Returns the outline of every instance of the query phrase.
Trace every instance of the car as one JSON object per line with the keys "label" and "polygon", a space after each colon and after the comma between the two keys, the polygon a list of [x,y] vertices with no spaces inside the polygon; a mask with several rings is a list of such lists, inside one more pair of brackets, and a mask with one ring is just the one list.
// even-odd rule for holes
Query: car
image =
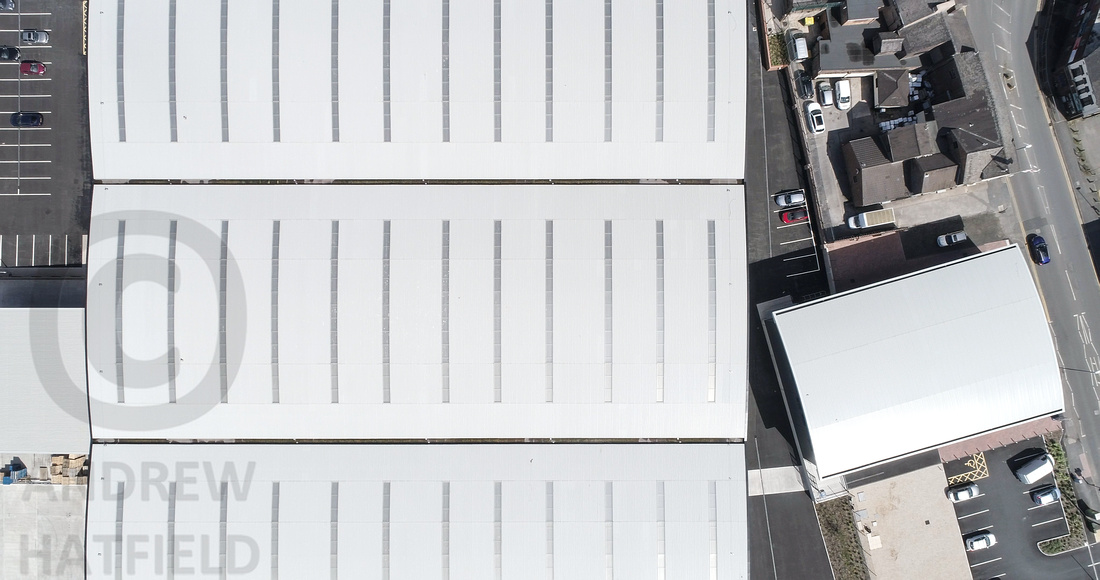
{"label": "car", "polygon": [[1048,485],[1031,492],[1031,499],[1038,505],[1045,505],[1057,502],[1061,499],[1061,494],[1059,489],[1054,485]]}
{"label": "car", "polygon": [[797,91],[801,99],[809,99],[813,98],[813,89],[812,82],[808,74],[805,71],[799,70],[794,73],[794,80]]}
{"label": "car", "polygon": [[805,205],[806,198],[804,190],[799,189],[782,192],[775,196],[775,203],[781,207],[790,207]]}
{"label": "car", "polygon": [[965,231],[959,231],[937,236],[937,245],[940,247],[947,247],[967,241],[968,237]]}
{"label": "car", "polygon": [[34,29],[26,29],[21,32],[21,40],[23,44],[47,44],[50,37],[48,32],[44,30]]}
{"label": "car", "polygon": [[834,88],[837,108],[841,110],[848,110],[851,106],[851,85],[849,80],[840,80],[835,83]]}
{"label": "car", "polygon": [[13,113],[10,117],[10,124],[14,127],[37,127],[43,124],[44,118],[42,114],[37,112],[32,112],[21,111]]}
{"label": "car", "polygon": [[821,106],[815,102],[809,101],[806,105],[806,111],[807,123],[812,133],[817,134],[821,133],[825,131],[824,123],[824,119]]}
{"label": "car", "polygon": [[1025,238],[1031,257],[1036,264],[1043,265],[1050,262],[1050,258],[1048,248],[1044,238],[1036,234],[1031,234]]}
{"label": "car", "polygon": [[19,49],[15,47],[4,45],[0,45],[0,61],[19,61],[21,54]]}
{"label": "car", "polygon": [[43,75],[46,71],[46,66],[42,63],[38,61],[28,60],[23,60],[20,65],[20,73],[24,75]]}
{"label": "car", "polygon": [[833,104],[833,90],[828,81],[823,81],[818,84],[819,99],[822,106],[829,106]]}
{"label": "car", "polygon": [[948,497],[953,503],[958,503],[979,496],[979,490],[976,483],[971,482],[971,483],[964,485],[949,488],[947,493]]}
{"label": "car", "polygon": [[969,551],[976,551],[986,549],[993,546],[997,543],[995,536],[990,532],[983,532],[969,537],[965,540],[966,550]]}
{"label": "car", "polygon": [[798,208],[800,209],[789,210],[782,213],[780,217],[783,222],[789,224],[804,221],[808,219],[808,211],[804,208]]}
{"label": "car", "polygon": [[0,11],[15,11],[15,0],[0,0]]}

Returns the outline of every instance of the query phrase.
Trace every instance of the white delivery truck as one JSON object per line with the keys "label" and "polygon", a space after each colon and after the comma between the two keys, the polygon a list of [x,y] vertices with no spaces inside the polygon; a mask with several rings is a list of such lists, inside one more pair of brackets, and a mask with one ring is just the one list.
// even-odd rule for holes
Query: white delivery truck
{"label": "white delivery truck", "polygon": [[895,220],[894,212],[892,208],[863,212],[849,218],[847,223],[850,229],[861,229],[893,224]]}
{"label": "white delivery truck", "polygon": [[787,46],[788,57],[791,62],[799,62],[810,58],[806,36],[802,32],[788,31]]}

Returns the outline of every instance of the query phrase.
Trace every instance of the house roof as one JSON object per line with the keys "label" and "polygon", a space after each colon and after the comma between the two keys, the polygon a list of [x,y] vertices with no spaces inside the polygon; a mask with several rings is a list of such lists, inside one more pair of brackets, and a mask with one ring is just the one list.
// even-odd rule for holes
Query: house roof
{"label": "house roof", "polygon": [[942,153],[934,154],[916,158],[911,160],[908,169],[910,189],[913,193],[924,193],[941,190],[954,186],[956,182],[957,167],[954,161]]}
{"label": "house roof", "polygon": [[906,55],[919,56],[952,40],[952,36],[943,13],[936,13],[928,17],[906,25],[899,30],[899,34],[904,38],[904,46]]}
{"label": "house roof", "polygon": [[875,105],[879,107],[905,107],[909,105],[909,74],[907,69],[897,69],[893,70],[880,70],[875,72],[874,87]]}
{"label": "house roof", "polygon": [[932,110],[934,118],[941,128],[950,132],[964,150],[974,152],[1002,147],[998,124],[990,100],[986,98],[984,90],[959,98],[933,105]]}
{"label": "house roof", "polygon": [[885,133],[891,160],[895,162],[931,154],[938,152],[936,141],[938,133],[938,125],[934,120],[895,128]]}
{"label": "house roof", "polygon": [[1058,365],[1044,311],[1022,249],[1012,245],[779,311],[774,316],[803,411],[819,476],[824,478],[1064,410]]}
{"label": "house roof", "polygon": [[881,69],[900,68],[908,66],[892,53],[876,54],[871,48],[874,34],[877,34],[877,25],[870,28],[859,26],[842,26],[829,11],[828,26],[829,38],[818,40],[817,62],[819,72],[871,71]]}
{"label": "house roof", "polygon": [[96,445],[91,456],[92,482],[88,485],[87,536],[98,548],[87,550],[87,579],[113,580],[124,565],[134,578],[163,577],[165,568],[228,577],[317,578],[319,569],[344,578],[543,578],[590,578],[614,571],[615,578],[656,578],[740,580],[748,579],[747,494],[744,448],[742,444],[482,445],[246,445],[112,445]]}
{"label": "house roof", "polygon": [[908,24],[930,15],[935,11],[934,6],[940,0],[888,0],[888,3],[895,8],[903,24]]}
{"label": "house roof", "polygon": [[864,20],[878,18],[879,12],[883,5],[882,0],[846,0],[846,9],[848,20]]}
{"label": "house roof", "polygon": [[430,439],[736,439],[745,437],[746,349],[746,249],[741,185],[625,185],[359,185],[96,185],[88,254],[88,361],[93,434],[107,439]]}
{"label": "house roof", "polygon": [[858,175],[849,175],[849,179],[852,184],[853,203],[857,206],[861,207],[902,198],[908,195],[905,178],[903,161],[892,162],[887,158],[874,137],[866,137],[845,143],[842,149],[846,160],[860,168]]}
{"label": "house roof", "polygon": [[746,89],[746,3],[732,0],[671,6],[658,19],[656,0],[614,0],[606,16],[603,3],[575,3],[553,10],[553,43],[548,43],[546,3],[514,2],[502,8],[492,0],[443,3],[394,2],[384,14],[382,2],[337,3],[333,2],[181,2],[171,15],[169,0],[100,3],[88,13],[88,92],[92,162],[96,179],[258,179],[460,179],[465,180],[743,178]]}

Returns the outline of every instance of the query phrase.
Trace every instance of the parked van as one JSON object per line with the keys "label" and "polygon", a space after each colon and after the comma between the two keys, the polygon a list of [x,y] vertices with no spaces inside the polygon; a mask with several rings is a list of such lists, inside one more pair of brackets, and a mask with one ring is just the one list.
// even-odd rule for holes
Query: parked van
{"label": "parked van", "polygon": [[1052,458],[1049,454],[1045,454],[1030,461],[1015,471],[1015,475],[1022,483],[1030,485],[1042,479],[1053,472],[1054,466],[1054,462]]}
{"label": "parked van", "polygon": [[804,60],[809,58],[808,45],[804,33],[794,32],[789,34],[787,46],[788,56],[789,61],[796,62]]}

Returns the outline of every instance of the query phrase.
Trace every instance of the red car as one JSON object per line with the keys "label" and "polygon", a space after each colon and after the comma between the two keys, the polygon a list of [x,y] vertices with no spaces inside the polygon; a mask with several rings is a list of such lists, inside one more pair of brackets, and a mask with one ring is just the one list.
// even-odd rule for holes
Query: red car
{"label": "red car", "polygon": [[789,224],[804,221],[808,219],[808,212],[804,207],[783,212],[780,217],[783,222]]}
{"label": "red car", "polygon": [[41,62],[29,60],[21,61],[20,68],[20,73],[24,75],[43,75],[46,71],[46,66]]}

